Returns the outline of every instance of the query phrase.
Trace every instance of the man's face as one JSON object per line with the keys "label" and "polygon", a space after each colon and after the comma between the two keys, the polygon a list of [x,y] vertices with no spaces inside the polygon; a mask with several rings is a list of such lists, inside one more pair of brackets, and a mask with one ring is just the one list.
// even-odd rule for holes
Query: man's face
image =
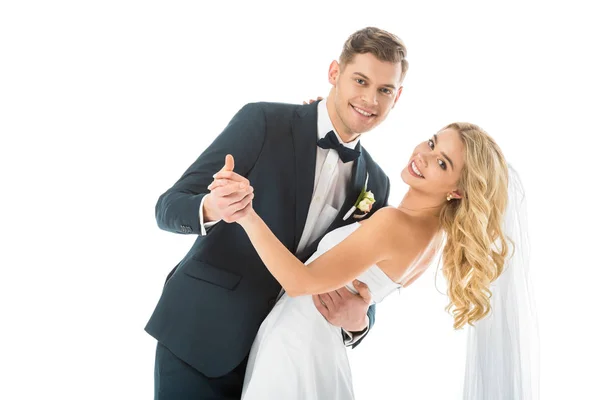
{"label": "man's face", "polygon": [[329,80],[333,86],[329,97],[333,100],[334,110],[328,109],[335,128],[345,141],[349,141],[359,134],[369,131],[381,123],[386,117],[397,101],[402,90],[400,85],[401,69],[401,64],[380,61],[371,53],[355,55],[353,60],[342,67],[335,61],[330,65]]}

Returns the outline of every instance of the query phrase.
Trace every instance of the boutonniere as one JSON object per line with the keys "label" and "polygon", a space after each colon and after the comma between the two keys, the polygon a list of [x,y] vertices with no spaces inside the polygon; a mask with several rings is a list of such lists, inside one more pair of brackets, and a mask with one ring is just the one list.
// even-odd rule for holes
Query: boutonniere
{"label": "boutonniere", "polygon": [[364,186],[360,194],[355,202],[353,207],[347,212],[343,219],[344,221],[350,217],[357,209],[361,212],[353,215],[354,219],[359,219],[365,217],[371,210],[373,205],[376,201],[374,195],[371,191],[367,191],[368,175]]}

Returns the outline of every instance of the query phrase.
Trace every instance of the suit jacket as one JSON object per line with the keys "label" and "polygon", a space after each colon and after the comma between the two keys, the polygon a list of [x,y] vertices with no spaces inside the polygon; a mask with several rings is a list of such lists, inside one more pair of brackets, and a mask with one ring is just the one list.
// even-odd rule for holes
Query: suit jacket
{"label": "suit jacket", "polygon": [[[260,325],[275,303],[281,287],[265,267],[242,228],[236,223],[219,222],[209,230],[206,236],[200,236],[199,207],[215,172],[222,168],[226,153],[235,157],[235,172],[249,179],[255,190],[253,207],[283,244],[294,254],[301,238],[313,192],[317,145],[317,102],[309,105],[298,105],[275,103],[252,103],[245,106],[236,114],[224,130],[167,192],[160,196],[156,206],[156,220],[161,229],[177,233],[199,235],[187,254],[168,276],[159,301],[146,327],[146,331],[183,360],[208,377],[223,376],[237,366],[247,355]],[[374,193],[377,200],[371,213],[387,204],[389,192],[389,179],[363,148],[360,157],[355,161],[345,203],[327,232],[355,221],[352,217],[343,222],[343,217],[357,199],[369,173],[368,189]],[[304,262],[316,249],[320,237],[297,256]],[[375,319],[375,309],[370,307],[368,314],[371,327]]]}

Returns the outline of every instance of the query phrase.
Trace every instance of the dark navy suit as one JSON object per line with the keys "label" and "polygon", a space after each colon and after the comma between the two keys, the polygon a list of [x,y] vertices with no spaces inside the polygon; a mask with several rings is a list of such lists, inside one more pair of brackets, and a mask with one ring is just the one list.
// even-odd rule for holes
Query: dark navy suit
{"label": "dark navy suit", "polygon": [[[160,342],[157,352],[157,374],[162,375],[156,398],[184,399],[187,390],[192,398],[228,398],[223,394],[210,394],[208,388],[205,397],[192,394],[194,385],[186,389],[181,377],[169,382],[168,377],[178,375],[172,362],[179,362],[184,367],[192,367],[189,379],[203,379],[218,386],[223,384],[227,393],[240,393],[246,358],[261,323],[274,305],[281,288],[263,264],[243,230],[238,224],[220,222],[210,228],[206,236],[200,236],[199,207],[214,174],[223,167],[226,154],[233,154],[235,161],[235,172],[249,179],[254,188],[253,207],[279,239],[291,252],[295,253],[303,231],[313,191],[317,146],[317,102],[309,105],[298,105],[275,103],[254,103],[245,105],[233,118],[224,130],[173,186],[159,198],[156,207],[156,220],[161,229],[177,233],[199,235],[187,254],[168,276],[161,297],[145,330]],[[352,207],[369,175],[368,187],[375,195],[377,200],[371,213],[387,204],[389,192],[389,179],[360,144],[361,155],[355,162],[344,205],[326,232],[355,221],[352,217],[343,222],[343,216]],[[315,251],[319,240],[315,240],[297,257],[304,262]],[[375,310],[372,306],[368,312],[371,327],[375,319]],[[167,396],[174,390],[181,390],[177,395]]]}

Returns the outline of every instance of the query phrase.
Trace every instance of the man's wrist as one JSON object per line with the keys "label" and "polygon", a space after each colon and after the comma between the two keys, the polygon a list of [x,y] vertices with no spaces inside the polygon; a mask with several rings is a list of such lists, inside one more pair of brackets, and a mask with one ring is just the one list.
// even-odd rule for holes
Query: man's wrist
{"label": "man's wrist", "polygon": [[346,330],[349,332],[355,334],[359,334],[364,332],[369,326],[369,319],[367,315],[366,314],[362,325],[358,325],[352,328],[356,328],[358,329]]}
{"label": "man's wrist", "polygon": [[343,328],[342,329],[342,334],[345,346],[352,347],[366,336],[370,328],[368,316],[366,316],[366,324],[365,328],[359,331],[349,331]]}
{"label": "man's wrist", "polygon": [[211,222],[218,220],[219,218],[212,213],[212,198],[211,193],[205,195],[204,201],[202,206],[202,210],[204,223]]}

